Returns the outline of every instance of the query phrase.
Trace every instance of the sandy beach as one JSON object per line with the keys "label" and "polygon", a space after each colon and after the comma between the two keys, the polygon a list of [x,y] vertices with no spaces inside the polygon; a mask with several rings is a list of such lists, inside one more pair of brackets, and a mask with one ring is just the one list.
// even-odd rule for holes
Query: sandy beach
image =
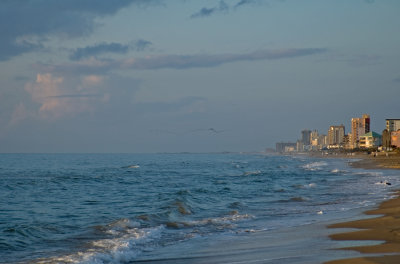
{"label": "sandy beach", "polygon": [[339,158],[355,160],[348,163],[354,168],[369,169],[400,169],[400,154],[395,152],[389,153],[375,153],[377,154],[372,153],[368,154],[365,152],[348,153],[338,152],[331,153],[327,155],[320,152],[312,152],[307,155],[312,157],[333,158]]}
{"label": "sandy beach", "polygon": [[361,158],[362,159],[354,162],[351,162],[350,165],[356,168],[371,169],[400,169],[400,155],[398,154],[392,154],[387,156],[383,154],[379,154],[376,156],[372,155],[374,154],[366,155],[360,155],[360,154],[353,157],[357,158]]}
{"label": "sandy beach", "polygon": [[[372,216],[372,218],[343,223],[333,224],[328,228],[343,228],[360,229],[356,231],[352,230],[351,232],[334,234],[330,235],[331,239],[343,241],[380,241],[383,243],[366,246],[362,246],[341,248],[347,250],[354,250],[364,254],[370,254],[365,257],[337,260],[325,262],[329,264],[344,264],[348,263],[357,264],[387,263],[388,264],[400,263],[400,191],[394,194],[398,197],[384,202],[376,209],[365,212],[366,215]],[[373,155],[355,156],[354,157],[363,159],[350,163],[350,165],[357,168],[370,169],[400,169],[400,157],[398,154],[389,156],[383,155],[379,155],[375,157]]]}

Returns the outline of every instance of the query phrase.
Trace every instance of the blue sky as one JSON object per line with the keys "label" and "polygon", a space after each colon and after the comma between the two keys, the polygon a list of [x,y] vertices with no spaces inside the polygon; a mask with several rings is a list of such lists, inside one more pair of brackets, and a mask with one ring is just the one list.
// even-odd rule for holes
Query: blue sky
{"label": "blue sky", "polygon": [[386,118],[400,118],[400,37],[398,33],[400,1],[370,0],[234,0],[212,1],[177,0],[173,1],[153,0],[108,1],[81,0],[71,1],[34,0],[30,1],[0,1],[0,152],[156,152],[259,151],[272,146],[278,141],[295,141],[303,128],[316,129],[325,134],[330,125],[344,124],[348,130],[351,118],[367,113],[371,115],[372,129],[380,133],[384,127]]}

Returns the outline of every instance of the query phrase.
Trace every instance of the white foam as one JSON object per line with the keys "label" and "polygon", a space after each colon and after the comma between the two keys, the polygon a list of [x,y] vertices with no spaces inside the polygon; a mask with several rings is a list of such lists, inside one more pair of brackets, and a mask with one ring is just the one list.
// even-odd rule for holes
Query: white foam
{"label": "white foam", "polygon": [[318,185],[315,183],[311,183],[307,185],[306,186],[306,187],[310,188],[314,188]]}
{"label": "white foam", "polygon": [[379,185],[386,185],[384,186],[388,185],[391,185],[391,183],[386,180],[378,182],[377,182],[374,184]]}
{"label": "white foam", "polygon": [[371,171],[373,172],[368,171],[365,171],[361,172],[356,172],[353,174],[358,175],[373,176],[382,176],[383,174],[383,172],[377,172]]}
{"label": "white foam", "polygon": [[244,174],[245,176],[258,175],[262,173],[260,170],[255,170],[257,171],[252,171],[244,172]]}
{"label": "white foam", "polygon": [[[133,260],[144,250],[149,250],[147,245],[161,236],[162,231],[165,227],[159,226],[154,228],[128,228],[122,232],[114,231],[113,235],[120,235],[113,238],[107,239],[102,239],[91,242],[86,250],[72,254],[49,259],[47,260],[41,261],[41,263],[63,263],[86,264],[100,264],[125,263]],[[122,220],[117,222],[123,223],[128,221]]]}
{"label": "white foam", "polygon": [[331,170],[331,173],[339,174],[342,173],[346,173],[346,171],[345,170],[341,170],[336,168],[336,169]]}
{"label": "white foam", "polygon": [[208,218],[201,220],[197,220],[189,221],[184,223],[185,226],[202,226],[211,224],[216,225],[227,225],[240,221],[254,218],[254,216],[247,214],[239,214],[235,212],[235,213],[232,214],[227,216],[212,218]]}
{"label": "white foam", "polygon": [[320,161],[316,162],[312,162],[304,165],[301,167],[307,170],[313,171],[317,170],[321,170],[322,168],[323,167],[328,165],[327,162],[323,161]]}

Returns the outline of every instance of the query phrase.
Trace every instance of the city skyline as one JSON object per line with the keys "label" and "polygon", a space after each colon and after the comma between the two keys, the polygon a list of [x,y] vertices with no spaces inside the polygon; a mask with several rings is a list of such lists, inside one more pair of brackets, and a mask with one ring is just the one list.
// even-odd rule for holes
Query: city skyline
{"label": "city skyline", "polygon": [[287,141],[298,137],[299,131],[308,127],[327,133],[328,126],[344,124],[348,129],[351,118],[368,112],[371,117],[371,130],[381,133],[387,118],[399,118],[400,78],[400,36],[398,32],[400,1],[292,0],[237,0],[203,1],[186,0],[68,1],[0,1],[0,29],[2,41],[0,47],[0,152],[194,152],[261,151],[279,141]]}
{"label": "city skyline", "polygon": [[362,117],[352,117],[350,121],[351,126],[347,134],[345,125],[330,125],[326,134],[322,134],[317,130],[305,129],[301,131],[300,139],[295,142],[291,141],[280,141],[275,144],[275,150],[268,148],[265,150],[268,152],[274,151],[279,152],[299,152],[318,151],[331,149],[342,150],[358,150],[362,149],[367,150],[373,148],[377,150],[390,151],[397,148],[400,148],[400,142],[399,138],[400,134],[400,119],[385,119],[385,126],[383,129],[381,134],[370,129],[371,121],[369,114],[363,114]]}

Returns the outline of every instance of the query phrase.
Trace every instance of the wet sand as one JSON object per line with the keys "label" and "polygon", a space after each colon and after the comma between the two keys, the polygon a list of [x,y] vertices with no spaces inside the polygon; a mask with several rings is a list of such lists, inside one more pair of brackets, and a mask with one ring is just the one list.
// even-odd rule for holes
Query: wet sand
{"label": "wet sand", "polygon": [[341,152],[329,154],[330,155],[324,155],[320,152],[312,152],[307,155],[312,157],[325,158],[339,158],[355,160],[348,163],[354,168],[371,169],[400,169],[400,153],[394,153],[396,152],[385,154],[387,153],[381,153],[373,154],[375,153],[368,154],[364,152],[352,153],[341,153]]}
{"label": "wet sand", "polygon": [[[326,262],[328,264],[345,264],[349,263],[356,264],[376,264],[380,263],[391,264],[400,263],[400,190],[396,198],[384,202],[376,209],[365,212],[364,214],[377,217],[360,220],[330,225],[329,228],[351,228],[359,230],[344,233],[334,234],[330,235],[331,239],[343,241],[376,241],[382,243],[366,246],[360,246],[341,248],[347,250],[354,250],[364,254],[370,254],[364,257],[337,260]],[[354,167],[366,169],[400,169],[400,155],[387,156],[379,156],[375,157],[371,156],[363,157],[360,161],[351,162],[350,165]]]}
{"label": "wet sand", "polygon": [[400,169],[400,155],[396,153],[396,155],[393,154],[388,156],[384,155],[378,155],[375,157],[372,155],[355,156],[355,158],[361,158],[361,160],[353,162],[350,163],[351,166],[356,168],[371,169]]}

